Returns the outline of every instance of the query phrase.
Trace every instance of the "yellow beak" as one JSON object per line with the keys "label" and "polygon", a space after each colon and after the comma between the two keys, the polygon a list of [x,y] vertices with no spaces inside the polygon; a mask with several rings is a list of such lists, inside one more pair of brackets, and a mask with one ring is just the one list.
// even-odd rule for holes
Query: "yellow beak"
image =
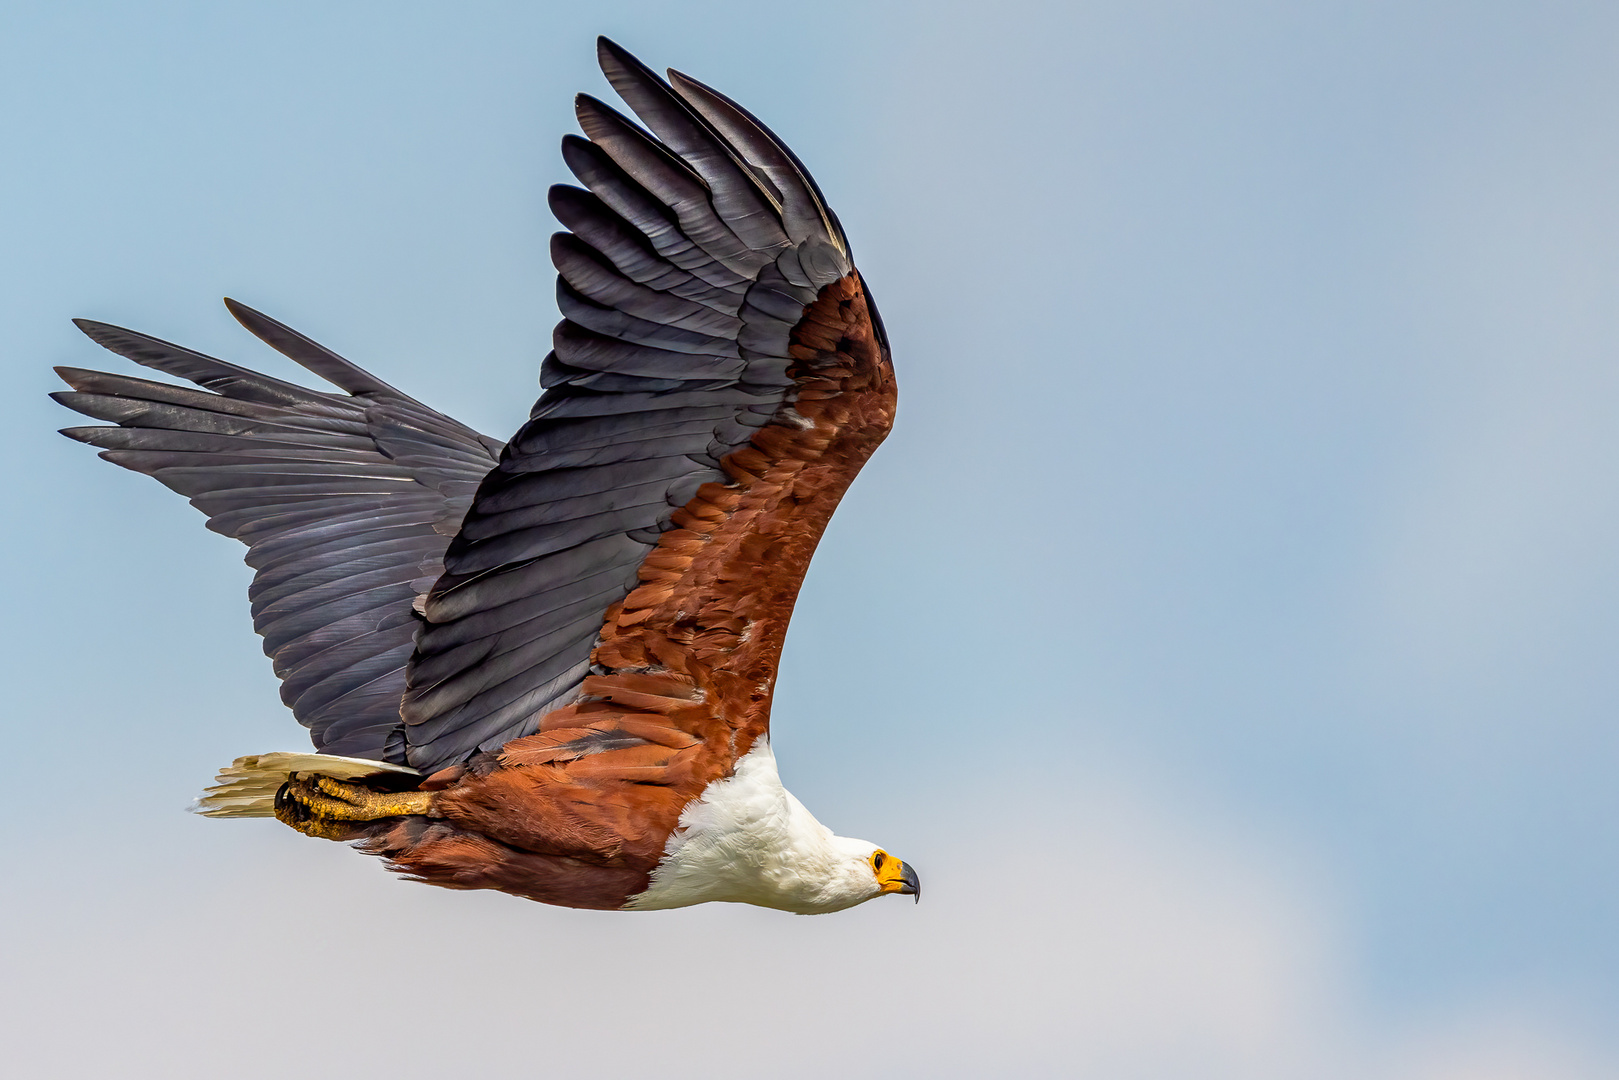
{"label": "yellow beak", "polygon": [[900,860],[890,857],[885,861],[881,870],[877,871],[877,878],[883,894],[894,893],[915,896],[918,903],[920,895],[920,884],[918,876],[912,867]]}

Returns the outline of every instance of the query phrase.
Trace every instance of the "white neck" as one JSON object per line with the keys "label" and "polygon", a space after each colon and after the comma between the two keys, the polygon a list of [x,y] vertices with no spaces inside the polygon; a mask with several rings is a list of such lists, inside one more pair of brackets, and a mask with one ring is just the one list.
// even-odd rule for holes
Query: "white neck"
{"label": "white neck", "polygon": [[739,762],[732,777],[714,782],[685,809],[646,890],[629,900],[627,909],[663,909],[713,901],[741,902],[806,914],[840,911],[878,895],[881,891],[866,860],[875,849],[871,843],[835,836],[782,786],[768,739],[762,737]]}

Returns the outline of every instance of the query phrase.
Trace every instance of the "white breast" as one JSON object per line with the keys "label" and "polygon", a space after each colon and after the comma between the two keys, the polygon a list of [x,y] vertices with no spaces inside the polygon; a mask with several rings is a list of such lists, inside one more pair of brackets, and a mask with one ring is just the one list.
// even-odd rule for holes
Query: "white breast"
{"label": "white breast", "polygon": [[881,893],[868,859],[877,848],[868,842],[835,836],[782,786],[768,739],[762,737],[738,763],[733,776],[713,783],[685,809],[646,890],[629,900],[625,908],[642,910],[672,908],[713,901],[741,902],[806,914],[840,911]]}

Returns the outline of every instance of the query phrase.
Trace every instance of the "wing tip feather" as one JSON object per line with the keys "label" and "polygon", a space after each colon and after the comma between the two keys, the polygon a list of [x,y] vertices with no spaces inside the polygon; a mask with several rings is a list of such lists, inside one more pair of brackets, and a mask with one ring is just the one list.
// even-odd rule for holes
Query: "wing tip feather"
{"label": "wing tip feather", "polygon": [[229,296],[222,298],[227,310],[237,322],[262,342],[306,369],[352,396],[369,395],[392,397],[415,403],[413,399],[388,383],[293,328]]}

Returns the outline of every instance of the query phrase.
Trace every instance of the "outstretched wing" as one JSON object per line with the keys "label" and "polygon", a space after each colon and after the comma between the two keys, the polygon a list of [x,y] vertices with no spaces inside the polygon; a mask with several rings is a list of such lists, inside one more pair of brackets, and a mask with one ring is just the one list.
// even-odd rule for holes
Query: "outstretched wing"
{"label": "outstretched wing", "polygon": [[[482,486],[444,561],[445,573],[427,598],[403,709],[411,765],[428,772],[543,729],[560,734],[523,745],[535,762],[591,757],[606,770],[643,769],[701,741],[728,763],[764,731],[781,639],[811,553],[843,490],[890,427],[894,399],[887,347],[835,217],[794,155],[751,114],[704,85],[671,72],[672,87],[604,38],[598,52],[604,73],[650,132],[587,95],[576,102],[587,139],[566,138],[563,157],[585,188],[554,187],[550,204],[568,230],[552,240],[563,319],[542,370],[543,395]],[[666,730],[667,715],[701,704],[682,733]]]}
{"label": "outstretched wing", "polygon": [[248,329],[279,351],[347,393],[314,392],[132,331],[81,319],[78,326],[97,343],[137,363],[191,381],[202,389],[73,368],[56,369],[74,390],[53,395],[58,402],[89,416],[119,425],[68,428],[62,433],[102,449],[102,458],[159,480],[208,515],[208,528],[247,543],[247,561],[256,571],[250,594],[254,624],[282,682],[282,697],[324,753],[404,763],[406,755],[399,709],[417,621],[413,607],[443,570],[442,555],[465,515],[477,485],[494,464],[501,445],[412,399],[329,350],[254,310],[227,300],[230,310]]}

